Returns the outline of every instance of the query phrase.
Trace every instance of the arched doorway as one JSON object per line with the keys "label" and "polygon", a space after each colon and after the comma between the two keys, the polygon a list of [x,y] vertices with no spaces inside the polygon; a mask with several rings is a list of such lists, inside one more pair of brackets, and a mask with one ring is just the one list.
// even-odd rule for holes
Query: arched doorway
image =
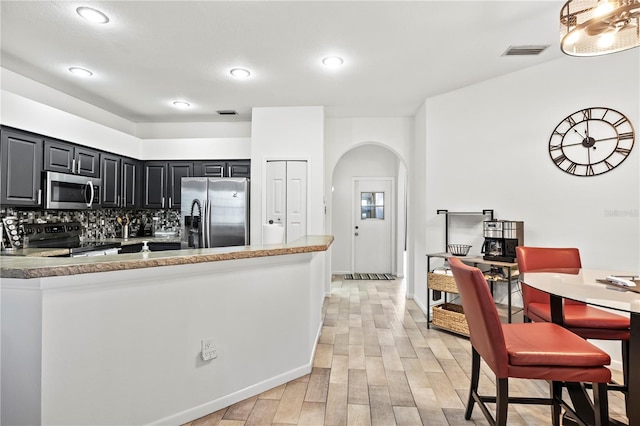
{"label": "arched doorway", "polygon": [[[377,270],[356,270],[363,256],[372,263],[383,263],[376,260],[376,256],[386,256],[390,270],[384,272],[404,277],[404,267],[403,262],[406,237],[406,170],[402,161],[395,153],[381,144],[373,143],[364,143],[353,148],[342,155],[333,170],[331,192],[331,229],[335,239],[332,248],[331,273],[338,274],[357,272],[365,273],[382,272]],[[387,239],[373,237],[370,232],[390,232]],[[390,228],[379,227],[386,220]],[[374,224],[375,230],[362,228]],[[385,193],[381,202],[380,195],[381,191]]]}

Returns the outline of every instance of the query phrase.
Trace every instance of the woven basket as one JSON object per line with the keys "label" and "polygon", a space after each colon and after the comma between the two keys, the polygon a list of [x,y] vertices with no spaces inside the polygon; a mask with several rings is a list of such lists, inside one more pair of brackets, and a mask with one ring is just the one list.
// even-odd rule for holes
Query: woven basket
{"label": "woven basket", "polygon": [[461,305],[450,303],[443,303],[432,308],[433,317],[432,322],[435,325],[441,328],[449,330],[469,337],[469,328]]}
{"label": "woven basket", "polygon": [[429,290],[437,290],[445,292],[454,293],[458,293],[457,285],[453,276],[441,274],[428,273],[428,286]]}

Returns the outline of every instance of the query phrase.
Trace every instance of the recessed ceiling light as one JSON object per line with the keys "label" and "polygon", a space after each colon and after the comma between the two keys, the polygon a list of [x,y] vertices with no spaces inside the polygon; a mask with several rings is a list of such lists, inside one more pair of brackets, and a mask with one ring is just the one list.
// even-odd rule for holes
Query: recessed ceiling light
{"label": "recessed ceiling light", "polygon": [[82,77],[89,77],[93,75],[94,74],[90,71],[86,69],[78,67],[71,67],[67,70],[75,75]]}
{"label": "recessed ceiling light", "polygon": [[109,22],[109,18],[103,13],[95,9],[87,7],[80,7],[75,10],[79,15],[90,22],[103,24]]}
{"label": "recessed ceiling light", "polygon": [[328,67],[337,67],[341,66],[344,62],[344,61],[341,57],[335,56],[329,56],[331,57],[326,57],[322,59],[323,66],[324,65]]}
{"label": "recessed ceiling light", "polygon": [[176,108],[183,109],[191,108],[189,107],[191,106],[188,102],[184,101],[174,101],[173,104]]}
{"label": "recessed ceiling light", "polygon": [[251,74],[249,70],[242,68],[234,68],[229,71],[232,76],[238,78],[248,78]]}

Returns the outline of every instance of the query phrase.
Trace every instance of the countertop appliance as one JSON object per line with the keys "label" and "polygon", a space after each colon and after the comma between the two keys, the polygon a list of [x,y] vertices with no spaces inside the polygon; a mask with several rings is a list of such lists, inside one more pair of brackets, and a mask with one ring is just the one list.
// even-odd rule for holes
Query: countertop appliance
{"label": "countertop appliance", "polygon": [[44,175],[45,201],[44,205],[45,209],[89,209],[99,207],[100,201],[101,182],[100,178],[95,178],[77,175],[47,171]]}
{"label": "countertop appliance", "polygon": [[521,221],[499,220],[483,221],[484,243],[481,252],[484,254],[483,259],[513,263],[516,259],[515,247],[524,245],[524,223]]}
{"label": "countertop appliance", "polygon": [[122,243],[117,242],[81,241],[82,225],[78,222],[70,222],[66,223],[24,224],[24,235],[28,240],[28,248],[69,248],[69,257],[80,257],[113,254],[117,254]]}
{"label": "countertop appliance", "polygon": [[181,219],[182,227],[181,248],[206,248],[215,247],[238,246],[249,244],[249,207],[250,185],[248,178],[226,178],[184,177],[181,184]]}

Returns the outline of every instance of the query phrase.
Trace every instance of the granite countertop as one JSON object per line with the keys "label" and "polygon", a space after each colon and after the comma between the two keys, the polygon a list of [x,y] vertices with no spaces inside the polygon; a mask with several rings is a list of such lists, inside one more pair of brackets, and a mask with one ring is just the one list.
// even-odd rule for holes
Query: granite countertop
{"label": "granite countertop", "polygon": [[[113,271],[220,261],[326,251],[332,243],[334,238],[330,235],[319,235],[317,236],[305,236],[293,242],[284,244],[244,246],[201,249],[172,250],[143,253],[124,254],[90,257],[63,258],[36,256],[1,256],[0,277],[26,279]],[[153,241],[146,238],[129,238],[126,244],[135,244],[144,240]],[[154,242],[172,242],[170,238],[154,239]]]}

